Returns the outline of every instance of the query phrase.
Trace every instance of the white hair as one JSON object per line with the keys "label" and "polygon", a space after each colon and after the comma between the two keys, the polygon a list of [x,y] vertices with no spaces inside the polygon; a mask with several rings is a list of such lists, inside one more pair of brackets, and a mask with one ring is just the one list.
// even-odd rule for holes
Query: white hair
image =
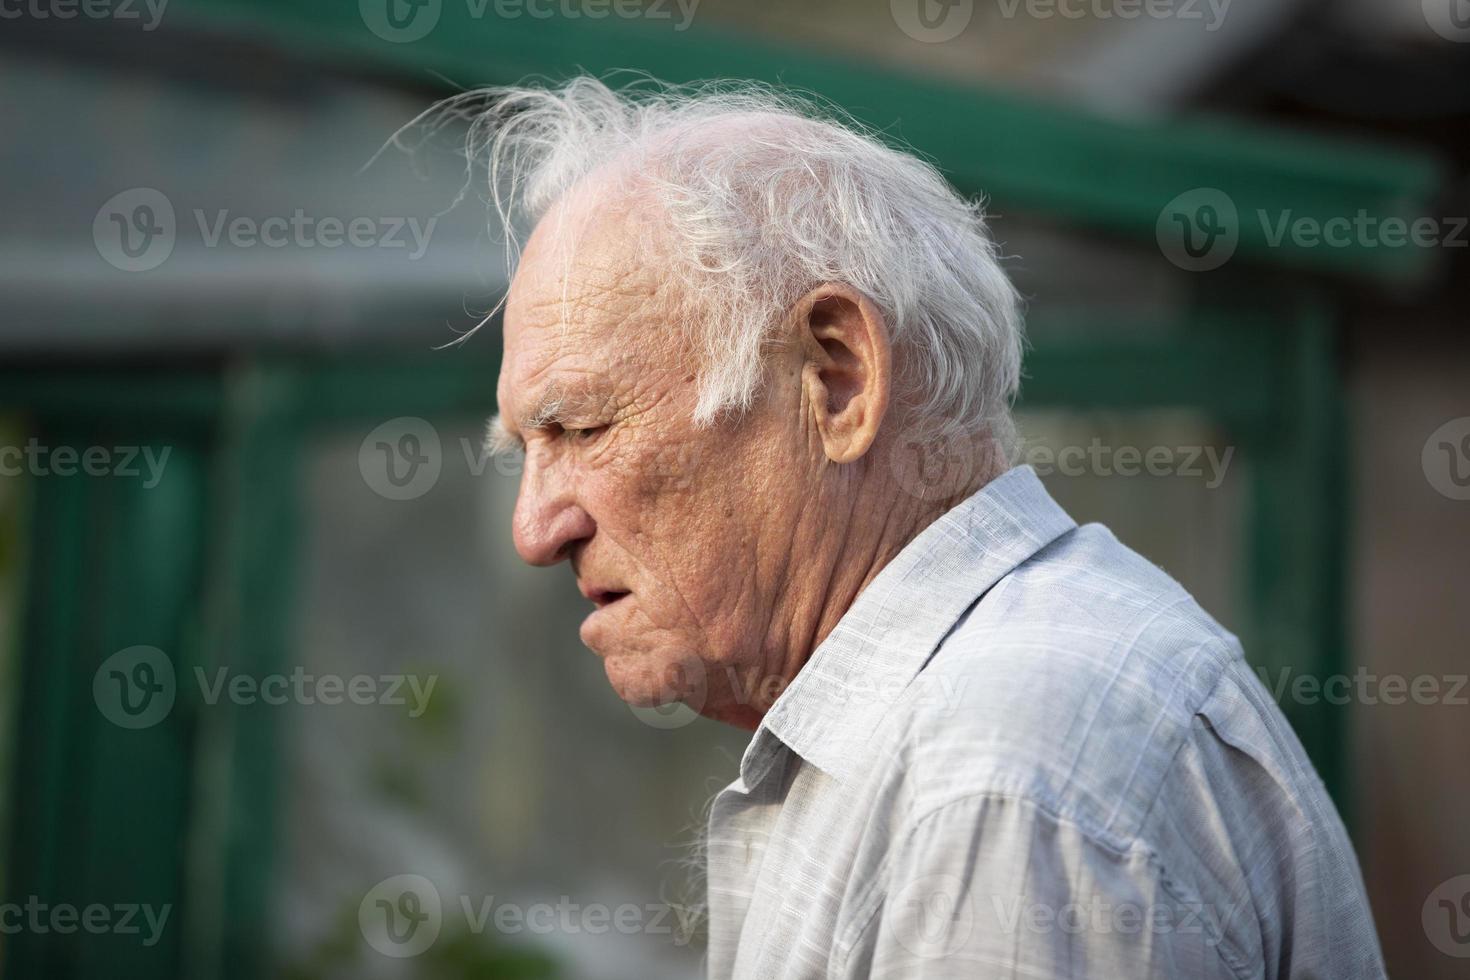
{"label": "white hair", "polygon": [[518,229],[528,229],[590,174],[608,175],[627,189],[650,192],[661,227],[645,234],[657,238],[664,266],[680,288],[685,325],[701,357],[695,421],[707,425],[723,412],[747,410],[763,383],[763,349],[795,301],[823,282],[840,282],[867,294],[885,318],[899,366],[894,399],[939,435],[988,432],[1007,453],[1015,440],[1011,409],[1019,384],[1024,339],[1018,294],[1000,266],[981,204],[958,195],[932,164],[890,146],[832,107],[758,84],[723,82],[678,87],[644,79],[619,91],[585,75],[555,87],[503,87],[465,93],[437,106],[438,116],[471,119],[466,145],[470,175],[485,166],[492,200],[501,219],[512,273],[520,251]]}

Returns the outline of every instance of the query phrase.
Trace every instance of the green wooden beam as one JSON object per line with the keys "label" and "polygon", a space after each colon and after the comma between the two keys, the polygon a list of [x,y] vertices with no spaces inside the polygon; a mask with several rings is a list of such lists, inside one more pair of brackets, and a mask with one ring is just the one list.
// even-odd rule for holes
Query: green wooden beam
{"label": "green wooden beam", "polygon": [[[62,857],[72,845],[70,811],[66,805],[68,781],[74,779],[74,740],[69,734],[79,711],[87,712],[69,679],[71,658],[82,643],[82,583],[86,564],[84,545],[87,484],[79,479],[66,479],[51,484],[45,493],[33,493],[32,527],[47,531],[31,535],[27,567],[27,609],[22,637],[11,806],[12,812],[5,887],[8,901],[24,901],[29,894],[54,896],[63,885]],[[23,932],[6,944],[6,969],[20,976],[43,976],[54,951],[38,937]]]}
{"label": "green wooden beam", "polygon": [[[292,401],[275,407],[277,412],[289,411],[312,424],[323,427],[341,419],[360,420],[376,415],[487,410],[494,402],[501,346],[498,322],[456,348],[395,351],[387,353],[356,352],[350,357],[310,355],[273,359],[279,370],[289,363],[294,370],[310,374],[312,383],[281,393]],[[145,369],[126,371],[93,368],[67,369],[53,363],[41,362],[0,371],[0,412],[16,412],[55,421],[111,418],[137,425],[188,426],[212,432],[231,408],[234,397],[218,371],[205,369]]]}
{"label": "green wooden beam", "polygon": [[119,723],[118,703],[107,701],[109,676],[103,669],[111,656],[133,646],[155,647],[174,659],[182,649],[197,595],[201,509],[205,498],[200,448],[186,433],[156,429],[141,432],[106,416],[90,421],[35,419],[32,433],[48,446],[147,445],[170,454],[156,486],[125,478],[102,479],[80,472],[32,476],[34,493],[19,712],[8,901],[44,903],[49,909],[130,906],[169,910],[159,932],[22,930],[6,943],[6,971],[16,976],[43,976],[66,980],[100,976],[175,976],[186,905],[183,896],[185,826],[191,740],[187,714],[174,710],[138,729]]}
{"label": "green wooden beam", "polygon": [[[228,379],[227,408],[218,449],[221,496],[213,537],[217,562],[206,631],[211,670],[226,665],[234,672],[262,676],[288,672],[296,655],[295,594],[300,558],[301,445],[313,420],[302,414],[303,372],[291,366],[250,364]],[[252,980],[269,974],[270,950],[260,941],[273,927],[271,898],[274,875],[284,732],[268,704],[238,706],[221,700],[209,721],[228,746],[231,804],[217,830],[224,861],[214,959],[208,957],[191,976]]]}
{"label": "green wooden beam", "polygon": [[[1253,477],[1249,579],[1255,613],[1253,662],[1266,669],[1268,686],[1278,688],[1283,679],[1313,678],[1319,684],[1350,671],[1345,630],[1350,486],[1347,458],[1346,399],[1342,386],[1336,335],[1328,306],[1319,297],[1307,297],[1284,314],[1294,321],[1279,333],[1273,387],[1283,394],[1283,406],[1254,466]],[[1348,756],[1344,744],[1348,707],[1311,694],[1298,701],[1289,684],[1283,688],[1282,708],[1346,819],[1351,824]]]}
{"label": "green wooden beam", "polygon": [[600,74],[631,67],[673,82],[725,77],[756,79],[810,90],[929,156],[967,193],[988,195],[1001,212],[1033,212],[1131,237],[1155,249],[1156,227],[1172,201],[1201,187],[1224,191],[1236,211],[1237,254],[1247,261],[1396,280],[1420,276],[1434,263],[1434,249],[1407,244],[1394,246],[1358,237],[1341,247],[1305,243],[1292,236],[1272,243],[1280,221],[1407,217],[1425,216],[1441,179],[1438,163],[1427,155],[1360,142],[1301,136],[1291,131],[1215,118],[1195,118],[1164,124],[1127,123],[1036,100],[860,63],[818,51],[748,38],[700,20],[679,32],[667,20],[497,18],[492,0],[429,0],[414,9],[404,0],[381,0],[435,19],[433,28],[416,41],[389,41],[366,25],[372,3],[301,3],[296,0],[179,0],[169,13],[185,25],[257,35],[317,63],[325,60],[354,68],[375,67],[419,83],[470,85],[513,83],[534,75],[557,80],[582,70]]}
{"label": "green wooden beam", "polygon": [[[1026,356],[1019,408],[1058,406],[1071,409],[1136,410],[1177,407],[1196,407],[1221,421],[1242,439],[1253,439],[1273,426],[1280,396],[1272,386],[1271,362],[1281,325],[1258,313],[1191,317],[1177,323],[1159,324],[1141,331],[1116,328],[1104,319],[1082,317],[1059,332],[1067,341],[1040,342]],[[1120,341],[1108,339],[1140,332],[1146,339]]]}

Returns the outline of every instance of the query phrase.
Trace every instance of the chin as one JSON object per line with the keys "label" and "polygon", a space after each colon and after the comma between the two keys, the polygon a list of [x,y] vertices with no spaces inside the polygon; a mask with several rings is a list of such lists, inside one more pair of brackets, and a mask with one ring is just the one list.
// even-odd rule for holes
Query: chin
{"label": "chin", "polygon": [[635,707],[656,707],[681,701],[697,712],[702,709],[708,693],[706,666],[696,657],[651,651],[625,654],[613,653],[604,656],[604,669],[611,687],[622,700]]}

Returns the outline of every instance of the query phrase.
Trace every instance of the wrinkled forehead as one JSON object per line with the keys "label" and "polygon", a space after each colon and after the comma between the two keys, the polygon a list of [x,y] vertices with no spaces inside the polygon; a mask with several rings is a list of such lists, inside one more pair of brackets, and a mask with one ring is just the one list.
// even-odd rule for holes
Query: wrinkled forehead
{"label": "wrinkled forehead", "polygon": [[646,232],[648,217],[637,204],[605,200],[583,193],[552,209],[538,224],[526,246],[509,291],[504,318],[504,360],[501,377],[502,399],[529,396],[537,388],[568,374],[590,374],[635,368],[655,357],[672,342],[674,297],[660,271],[665,264],[649,260]]}

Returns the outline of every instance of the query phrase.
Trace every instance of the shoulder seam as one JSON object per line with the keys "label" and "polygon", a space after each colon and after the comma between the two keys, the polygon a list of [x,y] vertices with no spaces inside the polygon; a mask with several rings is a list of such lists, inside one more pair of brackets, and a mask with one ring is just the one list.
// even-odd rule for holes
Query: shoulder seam
{"label": "shoulder seam", "polygon": [[[972,805],[983,800],[998,800],[1028,807],[1057,826],[1071,828],[1087,843],[1117,860],[1127,859],[1135,849],[1142,852],[1148,865],[1158,877],[1159,884],[1174,900],[1183,904],[1205,905],[1193,891],[1171,877],[1156,852],[1136,841],[1130,848],[1120,848],[1106,841],[1027,794],[993,790],[981,790],[956,797],[934,807],[913,821],[912,825],[892,842],[862,898],[856,903],[857,911],[852,922],[834,944],[840,964],[844,964],[875,921],[885,892],[883,883],[894,855],[909,843],[929,820],[955,806]],[[1254,975],[1248,968],[1242,954],[1236,950],[1222,930],[1218,942],[1210,945],[1238,980],[1250,980]]]}

